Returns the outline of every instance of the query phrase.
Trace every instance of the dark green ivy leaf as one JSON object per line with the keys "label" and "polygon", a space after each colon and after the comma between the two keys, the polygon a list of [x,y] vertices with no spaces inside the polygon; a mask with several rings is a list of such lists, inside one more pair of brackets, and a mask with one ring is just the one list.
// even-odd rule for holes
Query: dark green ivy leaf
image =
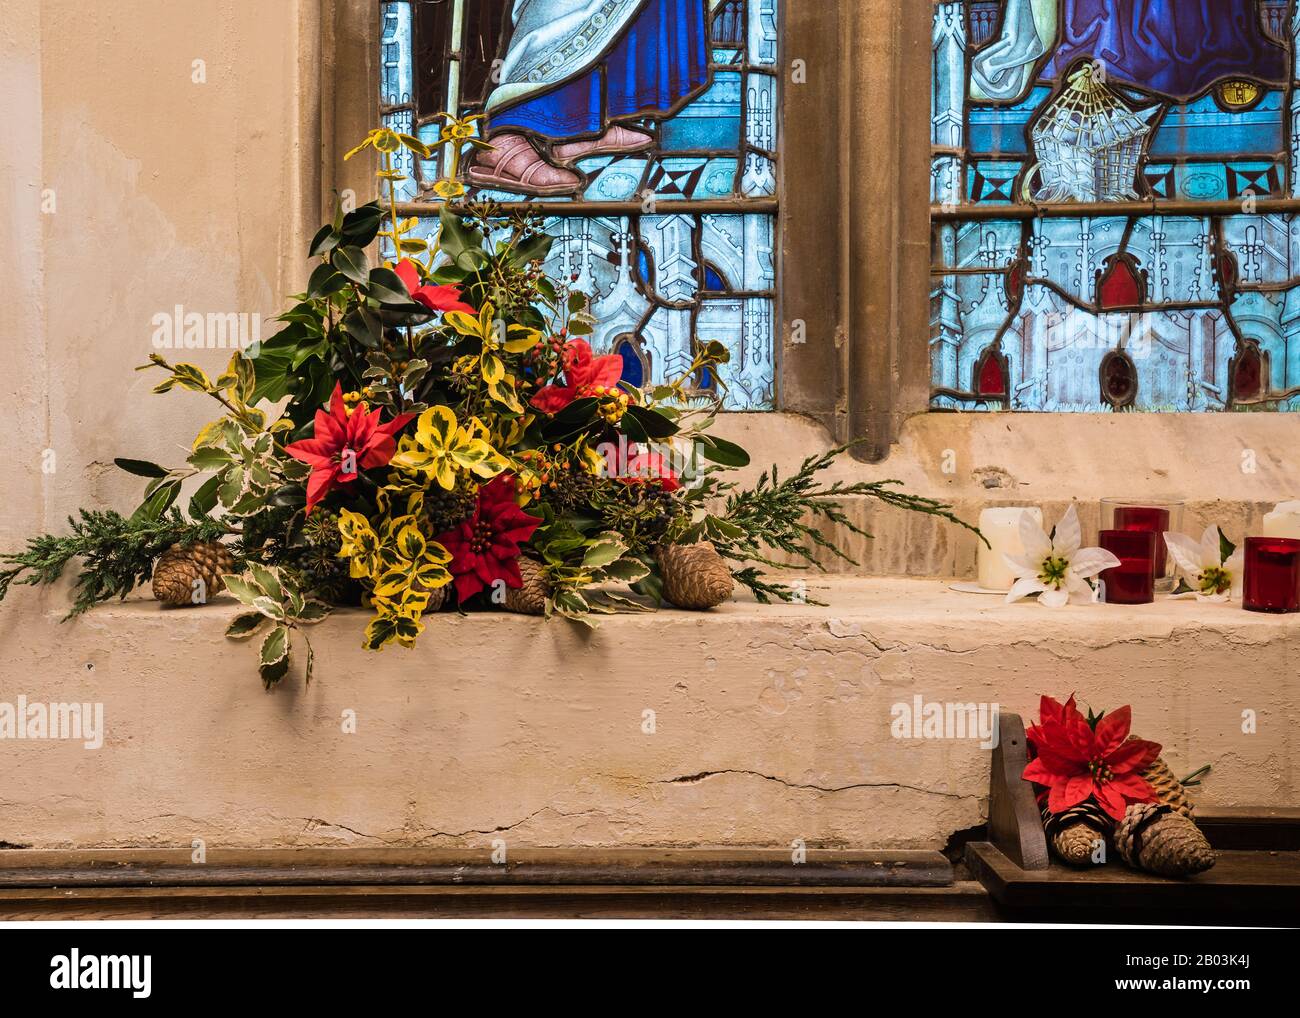
{"label": "dark green ivy leaf", "polygon": [[333,267],[353,282],[363,285],[368,282],[369,264],[365,254],[359,247],[351,246],[337,248],[332,257]]}
{"label": "dark green ivy leaf", "polygon": [[322,255],[335,248],[339,243],[340,239],[333,226],[327,224],[320,229],[313,239],[309,251],[309,257],[315,257]]}
{"label": "dark green ivy leaf", "polygon": [[158,478],[167,476],[168,470],[152,462],[134,459],[122,458],[115,458],[113,463],[121,469],[136,476]]}

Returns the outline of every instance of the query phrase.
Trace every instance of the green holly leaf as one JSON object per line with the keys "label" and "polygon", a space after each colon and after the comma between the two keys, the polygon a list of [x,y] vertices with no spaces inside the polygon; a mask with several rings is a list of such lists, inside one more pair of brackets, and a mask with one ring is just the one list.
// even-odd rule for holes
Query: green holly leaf
{"label": "green holly leaf", "polygon": [[240,640],[245,639],[254,635],[268,622],[268,618],[259,612],[249,612],[237,616],[230,624],[225,633],[226,638]]}
{"label": "green holly leaf", "polygon": [[213,510],[217,501],[217,490],[221,482],[220,476],[213,476],[208,479],[195,493],[191,498],[189,504],[189,513],[191,517],[195,518],[207,515]]}
{"label": "green holly leaf", "polygon": [[255,585],[268,597],[278,602],[283,598],[284,592],[279,578],[276,573],[264,566],[256,563],[250,563],[248,567],[248,574]]}
{"label": "green holly leaf", "polygon": [[296,615],[296,621],[305,625],[312,625],[320,622],[332,612],[332,606],[318,600],[307,600],[302,608]]}
{"label": "green holly leaf", "polygon": [[622,541],[611,535],[603,535],[597,542],[589,546],[585,552],[582,565],[586,569],[599,569],[609,565],[619,559],[629,549]]}
{"label": "green holly leaf", "polygon": [[258,596],[253,599],[251,606],[264,615],[278,622],[283,622],[286,618],[283,606],[277,601],[265,596]]}
{"label": "green holly leaf", "polygon": [[114,464],[121,469],[137,476],[156,478],[166,477],[169,472],[166,468],[148,461],[124,458],[114,458]]}
{"label": "green holly leaf", "polygon": [[240,575],[227,574],[222,577],[226,588],[231,594],[247,606],[252,607],[255,599],[264,595],[259,589]]}
{"label": "green holly leaf", "polygon": [[288,670],[290,643],[290,635],[287,626],[277,625],[265,638],[259,651],[259,670],[265,684],[268,688],[284,677]]}
{"label": "green holly leaf", "polygon": [[335,251],[332,257],[332,264],[334,268],[354,283],[364,285],[368,282],[369,266],[368,260],[363,250],[354,246],[344,246]]}
{"label": "green holly leaf", "polygon": [[711,435],[707,436],[697,436],[697,444],[701,453],[706,459],[723,466],[738,468],[748,466],[750,462],[750,456],[742,447]]}
{"label": "green holly leaf", "polygon": [[340,237],[331,224],[322,227],[312,240],[309,250],[309,257],[315,257],[320,256],[333,249],[339,244]]}

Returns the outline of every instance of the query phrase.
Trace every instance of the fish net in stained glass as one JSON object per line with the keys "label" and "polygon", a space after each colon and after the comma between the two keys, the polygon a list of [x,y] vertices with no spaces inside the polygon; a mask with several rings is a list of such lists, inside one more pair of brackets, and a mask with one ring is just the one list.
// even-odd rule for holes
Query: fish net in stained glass
{"label": "fish net in stained glass", "polygon": [[1036,202],[1080,201],[1085,202],[1136,200],[1139,196],[1134,186],[1151,128],[1148,119],[1157,111],[1154,107],[1141,116],[1133,111],[1098,77],[1090,65],[1076,70],[1062,94],[1050,104],[1033,129],[1032,136],[1043,186],[1033,195]]}

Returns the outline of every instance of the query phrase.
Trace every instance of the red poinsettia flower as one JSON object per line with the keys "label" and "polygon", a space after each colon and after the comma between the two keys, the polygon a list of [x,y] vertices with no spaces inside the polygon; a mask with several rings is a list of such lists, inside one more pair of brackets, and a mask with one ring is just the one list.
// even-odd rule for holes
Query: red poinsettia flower
{"label": "red poinsettia flower", "polygon": [[349,413],[345,405],[340,384],[336,384],[331,400],[329,412],[317,410],[313,437],[286,446],[286,453],[312,467],[307,487],[307,513],[311,512],[314,507],[333,487],[354,482],[362,470],[387,465],[396,451],[396,434],[416,415],[403,414],[385,423],[380,423],[381,410],[369,411],[363,402]]}
{"label": "red poinsettia flower", "polygon": [[521,547],[531,536],[542,521],[520,510],[516,500],[516,485],[514,475],[502,474],[480,489],[473,515],[454,529],[439,536],[437,540],[452,556],[451,566],[458,600],[462,602],[499,581],[504,581],[507,587],[518,590],[524,584],[517,562]]}
{"label": "red poinsettia flower", "polygon": [[1078,710],[1073,695],[1064,705],[1045,695],[1041,700],[1039,725],[1030,727],[1026,734],[1037,755],[1027,766],[1021,776],[1048,788],[1048,808],[1055,813],[1068,809],[1091,797],[1113,818],[1121,820],[1129,803],[1151,802],[1156,798],[1154,790],[1140,775],[1160,753],[1161,747],[1156,743],[1129,738],[1132,711],[1128,705],[1105,715],[1092,727]]}
{"label": "red poinsettia flower", "polygon": [[557,413],[578,399],[594,395],[602,395],[609,390],[616,390],[622,376],[623,362],[620,356],[612,354],[595,357],[588,343],[580,338],[566,342],[562,355],[566,384],[547,384],[531,400],[532,406],[549,414]]}
{"label": "red poinsettia flower", "polygon": [[651,451],[638,451],[636,446],[631,446],[628,451],[629,457],[619,477],[626,482],[633,483],[642,481],[656,483],[666,492],[674,492],[682,487],[678,476],[659,453]]}
{"label": "red poinsettia flower", "polygon": [[421,285],[418,271],[414,263],[408,259],[401,259],[395,267],[396,274],[401,278],[413,300],[433,311],[441,312],[460,311],[473,315],[478,313],[475,309],[461,300],[461,291],[459,287],[451,284],[438,286],[426,284]]}

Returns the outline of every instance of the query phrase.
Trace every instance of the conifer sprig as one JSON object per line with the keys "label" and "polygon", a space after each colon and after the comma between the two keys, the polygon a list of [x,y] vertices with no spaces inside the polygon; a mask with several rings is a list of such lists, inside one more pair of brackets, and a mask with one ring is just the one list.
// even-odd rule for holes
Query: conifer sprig
{"label": "conifer sprig", "polygon": [[855,565],[860,563],[824,535],[817,525],[826,520],[866,539],[873,536],[853,522],[843,511],[843,497],[871,497],[893,507],[944,519],[979,534],[978,530],[955,515],[950,504],[897,490],[899,480],[822,484],[817,477],[851,446],[846,445],[807,458],[793,475],[781,480],[777,466],[763,473],[752,488],[736,492],[733,485],[716,485],[717,494],[729,490],[721,513],[704,521],[700,534],[706,534],[723,557],[747,565],[732,572],[737,581],[749,588],[760,603],[769,603],[773,597],[787,602],[796,600],[795,591],[786,585],[766,581],[752,563],[778,568],[804,568],[771,560],[770,553],[776,550],[824,572],[824,567],[815,557],[818,548]]}
{"label": "conifer sprig", "polygon": [[69,517],[70,534],[63,536],[44,534],[29,538],[25,552],[0,554],[0,562],[9,568],[0,569],[0,600],[4,599],[12,583],[40,585],[54,583],[74,557],[84,560],[78,573],[74,603],[65,619],[78,615],[115,596],[122,599],[150,578],[156,558],[174,543],[188,544],[216,539],[228,533],[226,525],[206,517],[191,522],[175,506],[155,519],[141,516],[126,517],[114,510],[80,510],[79,518]]}

